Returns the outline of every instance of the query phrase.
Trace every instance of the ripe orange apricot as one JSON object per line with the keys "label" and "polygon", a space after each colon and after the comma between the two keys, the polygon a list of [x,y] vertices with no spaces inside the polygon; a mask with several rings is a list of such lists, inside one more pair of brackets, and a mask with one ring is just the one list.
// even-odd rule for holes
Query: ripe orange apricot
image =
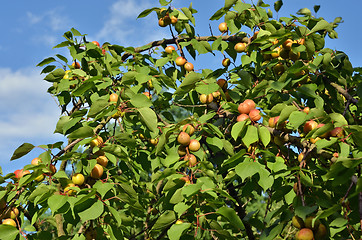
{"label": "ripe orange apricot", "polygon": [[244,114],[240,114],[237,118],[238,123],[239,122],[249,119],[249,115],[242,113]]}
{"label": "ripe orange apricot", "polygon": [[72,66],[76,69],[80,69],[80,63],[75,61],[75,62],[72,63]]}
{"label": "ripe orange apricot", "polygon": [[38,165],[42,162],[40,158],[36,157],[37,158],[34,158],[31,162],[32,165]]}
{"label": "ripe orange apricot", "polygon": [[170,45],[165,48],[165,51],[167,54],[171,54],[174,50],[175,52],[175,47]]}
{"label": "ripe orange apricot", "polygon": [[296,235],[296,239],[301,240],[312,240],[314,239],[314,235],[312,230],[308,228],[302,228],[302,229],[298,231]]}
{"label": "ripe orange apricot", "polygon": [[195,166],[197,162],[197,161],[196,157],[192,154],[189,154],[185,156],[184,160],[187,161],[188,161],[188,166],[191,167]]}
{"label": "ripe orange apricot", "polygon": [[191,139],[193,140],[190,140],[189,147],[188,145],[189,150],[195,152],[199,150],[201,146],[199,141],[195,139]]}
{"label": "ripe orange apricot", "polygon": [[253,121],[255,122],[261,119],[260,110],[256,109],[252,109],[249,113],[249,118]]}
{"label": "ripe orange apricot", "polygon": [[4,225],[10,225],[14,227],[16,227],[16,223],[13,219],[7,218],[9,219],[4,219],[2,223]]}
{"label": "ripe orange apricot", "polygon": [[330,136],[332,137],[336,137],[340,138],[344,137],[344,132],[343,128],[339,127],[338,127],[334,128],[334,129],[330,131]]}
{"label": "ripe orange apricot", "polygon": [[85,179],[84,175],[80,173],[77,173],[73,175],[72,178],[72,182],[75,184],[80,186],[81,185],[84,183]]}
{"label": "ripe orange apricot", "polygon": [[100,45],[98,41],[92,41],[92,43],[98,46],[99,48],[100,46]]}
{"label": "ripe orange apricot", "polygon": [[234,46],[234,50],[239,53],[244,52],[245,52],[246,48],[246,43],[240,42],[238,43]]}
{"label": "ripe orange apricot", "polygon": [[171,54],[174,50],[175,52],[175,47],[173,46],[168,46],[165,48],[165,52],[169,54]]}
{"label": "ripe orange apricot", "polygon": [[317,128],[318,124],[317,122],[313,120],[310,120],[306,122],[303,128],[304,133],[307,133],[316,128]]}
{"label": "ripe orange apricot", "polygon": [[101,164],[96,164],[92,170],[90,175],[91,175],[92,178],[97,179],[101,178],[102,174],[103,176],[104,169],[103,171],[103,166],[99,165]]}
{"label": "ripe orange apricot", "polygon": [[201,103],[206,104],[208,104],[212,102],[213,100],[213,95],[211,94],[205,95],[207,94],[201,94],[199,98]]}
{"label": "ripe orange apricot", "polygon": [[184,57],[180,56],[181,57],[177,57],[175,61],[175,62],[177,66],[181,66],[185,65],[186,61],[186,59]]}
{"label": "ripe orange apricot", "polygon": [[225,58],[222,60],[222,64],[224,67],[228,67],[229,66],[231,62],[229,58]]}
{"label": "ripe orange apricot", "polygon": [[184,65],[185,70],[189,72],[194,70],[194,67],[192,63],[188,62],[187,61]]}
{"label": "ripe orange apricot", "polygon": [[191,137],[195,131],[195,130],[194,126],[190,124],[187,124],[183,126],[182,131],[188,133]]}
{"label": "ripe orange apricot", "polygon": [[112,102],[117,102],[118,100],[118,95],[119,94],[114,93],[110,94],[109,101]]}
{"label": "ripe orange apricot", "polygon": [[104,142],[103,143],[103,139],[99,136],[98,136],[90,142],[90,145],[92,148],[97,146],[98,147],[102,146]]}
{"label": "ripe orange apricot", "polygon": [[293,44],[293,40],[291,39],[287,39],[283,44],[283,48],[287,50],[291,50],[292,44]]}
{"label": "ripe orange apricot", "polygon": [[102,165],[102,166],[106,167],[108,163],[108,158],[105,156],[98,156],[100,157],[96,157],[98,158],[96,159],[98,164]]}
{"label": "ripe orange apricot", "polygon": [[217,83],[220,87],[221,88],[225,91],[227,90],[228,84],[226,80],[224,79],[219,79],[218,78]]}
{"label": "ripe orange apricot", "polygon": [[227,31],[228,29],[226,22],[221,22],[223,23],[220,23],[218,27],[219,31],[223,33]]}
{"label": "ripe orange apricot", "polygon": [[191,141],[190,139],[190,135],[185,132],[180,132],[177,139],[178,143],[180,143],[180,144],[185,146],[189,145],[190,141]]}

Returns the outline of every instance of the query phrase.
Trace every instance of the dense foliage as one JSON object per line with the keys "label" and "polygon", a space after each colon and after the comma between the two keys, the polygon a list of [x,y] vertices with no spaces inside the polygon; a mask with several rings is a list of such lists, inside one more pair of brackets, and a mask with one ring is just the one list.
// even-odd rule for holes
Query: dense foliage
{"label": "dense foliage", "polygon": [[[148,18],[170,29],[170,38],[156,41],[141,47],[129,47],[108,43],[99,46],[74,29],[64,34],[65,41],[54,48],[68,48],[72,60],[58,54],[39,63],[47,81],[53,85],[47,91],[56,98],[62,111],[54,132],[68,138],[68,143],[57,142],[39,146],[45,151],[20,171],[1,177],[3,183],[0,193],[0,218],[8,221],[0,226],[0,239],[231,239],[290,239],[313,236],[317,239],[361,239],[362,197],[361,193],[362,131],[361,106],[362,86],[361,69],[353,67],[345,53],[325,47],[325,37],[336,38],[340,17],[330,23],[323,19],[314,17],[309,9],[301,9],[295,16],[274,18],[269,6],[260,1],[255,5],[239,0],[225,0],[225,5],[209,18],[220,23],[221,35],[199,36],[195,29],[195,16],[198,12],[192,6],[176,9],[171,6],[171,1],[160,0],[160,6],[145,10],[138,16]],[[223,56],[218,69],[200,69],[197,65],[197,55],[206,54],[210,57],[219,57],[221,52]],[[36,146],[25,143],[14,152],[12,160],[23,157]],[[279,11],[283,1],[279,0],[274,3],[274,13]]]}

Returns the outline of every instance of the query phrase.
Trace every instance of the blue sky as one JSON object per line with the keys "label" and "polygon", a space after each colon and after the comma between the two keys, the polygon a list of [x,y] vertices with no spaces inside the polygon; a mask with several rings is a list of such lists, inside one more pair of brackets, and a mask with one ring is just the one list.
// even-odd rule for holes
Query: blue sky
{"label": "blue sky", "polygon": [[[92,0],[84,1],[50,1],[41,0],[37,1],[8,1],[0,10],[1,33],[0,46],[0,164],[5,174],[20,168],[25,165],[30,163],[31,159],[40,154],[40,149],[33,150],[31,154],[20,159],[10,162],[10,158],[14,150],[25,141],[36,145],[52,143],[64,139],[59,135],[53,133],[60,111],[52,97],[46,91],[50,84],[42,80],[40,73],[41,69],[36,66],[41,60],[59,53],[67,56],[66,50],[51,48],[63,40],[61,35],[73,27],[82,33],[86,33],[90,41],[96,40],[101,43],[108,42],[125,46],[140,46],[151,41],[170,37],[170,33],[165,29],[158,27],[156,17],[154,13],[143,19],[136,19],[137,15],[144,9],[159,5],[157,0],[118,0],[96,1]],[[335,0],[306,0],[302,1],[290,0],[285,0],[278,17],[296,13],[298,9],[306,7],[312,9],[315,4],[322,5],[317,15],[324,18],[328,21],[333,21],[335,17],[342,17],[344,22],[336,29],[339,35],[338,40],[327,40],[326,47],[343,51],[348,54],[354,67],[362,66],[362,51],[359,42],[362,38],[360,11],[362,7],[362,0],[352,0],[343,2]],[[217,27],[221,20],[212,22],[208,20],[213,13],[223,6],[224,0],[210,0],[206,1],[194,0],[192,6],[200,12],[196,16],[196,24],[197,32],[201,35],[209,35],[209,23],[212,27],[215,35],[218,31]],[[209,68],[219,67],[221,61],[219,57],[211,58],[207,55],[207,65],[204,57],[200,58],[194,65],[205,66]],[[173,6],[179,8],[190,5],[191,0],[174,0]],[[274,1],[265,0],[264,2],[270,4],[272,10]]]}

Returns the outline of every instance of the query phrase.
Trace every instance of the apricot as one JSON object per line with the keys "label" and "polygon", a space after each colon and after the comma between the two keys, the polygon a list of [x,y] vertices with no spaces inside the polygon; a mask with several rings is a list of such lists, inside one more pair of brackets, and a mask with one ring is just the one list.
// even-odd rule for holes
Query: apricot
{"label": "apricot", "polygon": [[297,228],[300,229],[304,228],[304,223],[303,219],[298,216],[293,216],[292,221],[292,225]]}
{"label": "apricot", "polygon": [[92,170],[90,176],[95,179],[99,179],[103,174],[104,170],[103,171],[103,166],[99,164],[96,164]]}
{"label": "apricot", "polygon": [[188,147],[190,151],[191,151],[195,152],[199,150],[201,146],[199,141],[195,139],[192,139],[190,142]]}
{"label": "apricot", "polygon": [[182,131],[188,133],[191,137],[195,131],[195,130],[194,126],[190,124],[187,124],[183,126]]}
{"label": "apricot", "polygon": [[249,115],[245,114],[241,114],[237,117],[237,121],[239,122],[244,121],[248,119],[249,119]]}
{"label": "apricot", "polygon": [[190,135],[185,132],[180,132],[177,139],[178,143],[179,143],[184,146],[188,146],[190,142]]}
{"label": "apricot", "polygon": [[311,229],[307,228],[303,228],[297,232],[296,237],[297,240],[313,240],[314,238],[313,231]]}
{"label": "apricot", "polygon": [[249,118],[253,121],[255,122],[261,119],[260,110],[256,109],[252,109],[249,114]]}

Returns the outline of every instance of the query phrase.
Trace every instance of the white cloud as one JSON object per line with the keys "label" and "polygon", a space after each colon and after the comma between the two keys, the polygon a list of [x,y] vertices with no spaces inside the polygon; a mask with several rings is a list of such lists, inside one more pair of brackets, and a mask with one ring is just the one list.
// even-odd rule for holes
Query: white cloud
{"label": "white cloud", "polygon": [[0,143],[0,166],[8,162],[14,150],[20,145],[25,142],[37,144],[47,144],[60,139],[60,135],[54,135],[53,133],[59,117],[60,111],[55,102],[47,92],[47,88],[51,85],[43,80],[39,69],[24,69],[13,71],[7,68],[0,68],[0,113],[0,130],[1,134]]}
{"label": "white cloud", "polygon": [[130,0],[118,0],[109,9],[110,13],[108,18],[105,22],[103,28],[96,35],[96,39],[100,39],[124,46],[138,46],[154,40],[158,40],[166,37],[169,35],[166,30],[162,30],[158,28],[156,16],[152,14],[145,18],[141,19],[137,19],[137,16],[145,9],[153,7],[154,3],[149,0],[142,0],[138,1]]}
{"label": "white cloud", "polygon": [[64,14],[60,14],[61,10],[57,9],[58,10],[52,10],[42,13],[44,14],[38,15],[31,12],[27,12],[26,15],[28,21],[31,25],[40,24],[44,24],[53,31],[64,30],[70,21]]}
{"label": "white cloud", "polygon": [[40,16],[38,16],[30,12],[27,12],[26,14],[30,24],[35,24],[41,21],[42,19],[42,17]]}

